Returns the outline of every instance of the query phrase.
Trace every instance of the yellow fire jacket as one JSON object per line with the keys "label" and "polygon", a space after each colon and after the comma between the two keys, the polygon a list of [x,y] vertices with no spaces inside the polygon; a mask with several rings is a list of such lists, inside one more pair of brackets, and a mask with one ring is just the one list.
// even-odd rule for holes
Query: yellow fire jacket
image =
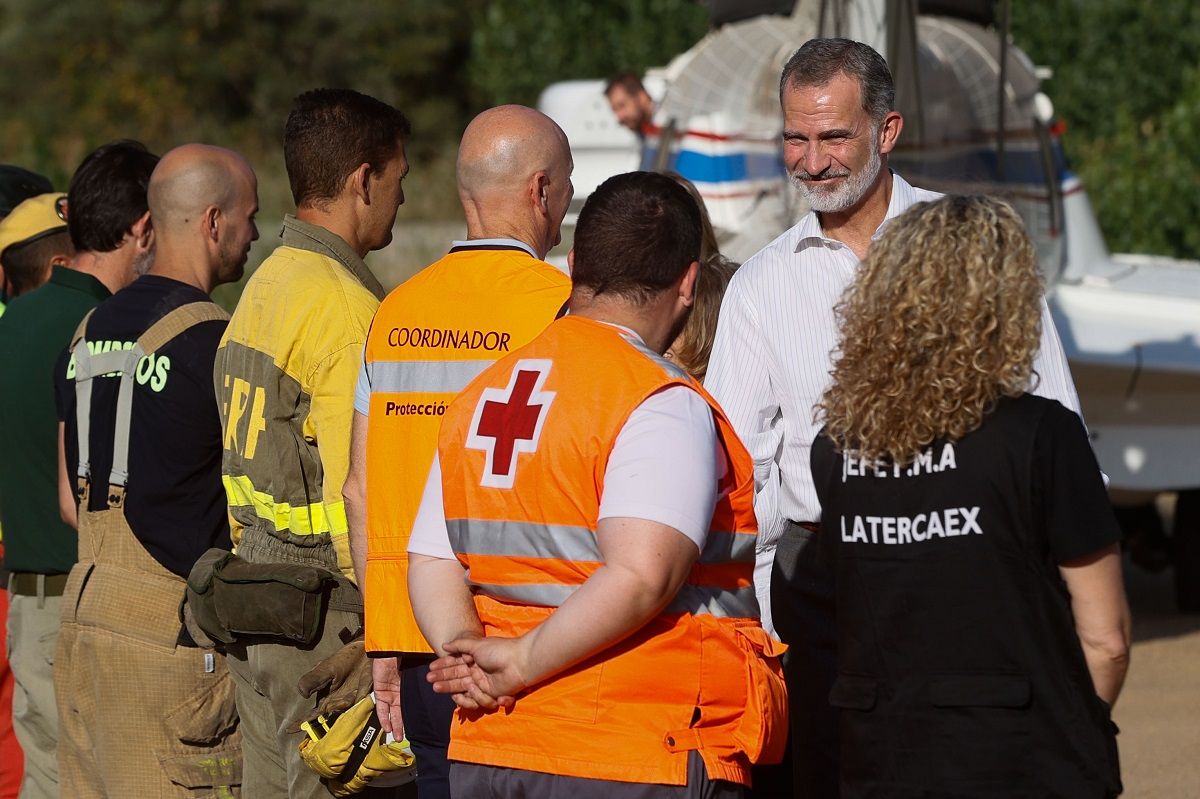
{"label": "yellow fire jacket", "polygon": [[384,291],[362,260],[336,235],[288,216],[283,224],[282,243],[249,280],[217,352],[214,376],[223,425],[223,478],[233,523],[232,536],[236,547],[244,528],[256,527],[286,542],[303,546],[314,542],[310,536],[324,536],[333,543],[341,572],[354,581],[342,487],[347,474],[354,388],[369,325]]}

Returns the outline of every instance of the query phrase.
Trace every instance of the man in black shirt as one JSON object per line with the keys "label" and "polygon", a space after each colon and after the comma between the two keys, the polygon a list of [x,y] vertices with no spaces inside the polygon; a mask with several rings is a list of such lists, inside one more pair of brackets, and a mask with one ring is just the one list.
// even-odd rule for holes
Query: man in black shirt
{"label": "man in black shirt", "polygon": [[186,576],[199,555],[212,546],[229,547],[229,528],[220,476],[221,434],[212,373],[216,349],[228,317],[207,296],[216,285],[239,279],[256,232],[257,184],[251,167],[234,152],[204,145],[186,145],[166,154],[150,178],[149,207],[157,244],[150,272],[103,303],[82,322],[54,375],[65,449],[59,487],[65,519],[77,512],[71,495],[77,492],[80,560],[72,574],[65,606],[76,609],[65,616],[55,673],[61,726],[59,757],[62,795],[145,795],[153,786],[158,794],[187,796],[200,787],[216,790],[240,783],[240,753],[231,682],[222,658],[198,648],[182,627],[180,615]]}

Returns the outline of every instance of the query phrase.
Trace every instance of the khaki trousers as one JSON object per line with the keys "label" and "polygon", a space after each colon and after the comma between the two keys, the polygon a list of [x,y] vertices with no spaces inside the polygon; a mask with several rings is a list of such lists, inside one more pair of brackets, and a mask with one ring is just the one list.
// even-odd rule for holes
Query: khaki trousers
{"label": "khaki trousers", "polygon": [[178,645],[185,580],[167,571],[145,551],[128,527],[120,509],[80,514],[80,561],[72,570],[63,599],[63,622],[54,665],[60,723],[59,764],[63,797],[231,797],[239,795],[241,760],[233,684],[223,657],[210,651]]}
{"label": "khaki trousers", "polygon": [[[298,747],[305,733],[288,731],[314,716],[321,695],[304,698],[296,687],[300,677],[344,646],[344,642],[362,627],[361,614],[328,607],[317,639],[313,644],[303,647],[266,637],[241,640],[227,647],[229,667],[237,687],[237,704],[242,723],[244,763],[243,789],[249,798],[327,799],[330,794],[318,777],[300,758]],[[312,546],[298,546],[278,539],[264,531],[247,527],[238,546],[238,556],[255,563],[297,563],[318,566],[336,573],[337,561],[332,545],[325,541]],[[403,796],[404,788],[369,789],[356,796],[369,797]]]}
{"label": "khaki trousers", "polygon": [[59,779],[56,755],[59,727],[55,701],[53,672],[56,646],[59,633],[62,597],[28,596],[10,594],[8,620],[8,655],[14,682],[12,709],[13,726],[24,754],[24,773],[20,793],[21,799],[56,799],[59,795]]}

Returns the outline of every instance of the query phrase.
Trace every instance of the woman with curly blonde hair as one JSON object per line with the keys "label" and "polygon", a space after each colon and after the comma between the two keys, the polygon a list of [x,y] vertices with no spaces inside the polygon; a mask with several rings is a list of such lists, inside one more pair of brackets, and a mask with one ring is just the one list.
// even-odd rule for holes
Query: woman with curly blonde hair
{"label": "woman with curly blonde hair", "polygon": [[822,511],[821,548],[835,560],[839,674],[829,700],[841,712],[842,796],[1011,796],[1110,797],[1122,790],[1110,709],[1120,689],[1128,660],[1129,614],[1122,586],[1116,525],[1082,421],[1058,402],[1032,395],[1034,358],[1039,344],[1042,291],[1034,250],[1016,213],[1002,201],[984,197],[949,196],[915,206],[891,223],[872,248],[838,308],[843,333],[829,388],[818,407],[826,424],[810,455]]}

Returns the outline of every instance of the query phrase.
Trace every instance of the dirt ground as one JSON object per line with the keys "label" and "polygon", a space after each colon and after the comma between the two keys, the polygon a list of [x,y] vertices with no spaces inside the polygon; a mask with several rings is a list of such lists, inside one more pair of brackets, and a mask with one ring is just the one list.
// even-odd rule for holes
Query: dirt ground
{"label": "dirt ground", "polygon": [[1125,687],[1113,714],[1120,731],[1119,740],[1125,795],[1131,799],[1195,799],[1200,796],[1200,615],[1182,615],[1174,610],[1171,572],[1151,576],[1126,561],[1126,581],[1134,617],[1134,641],[1131,666]]}

